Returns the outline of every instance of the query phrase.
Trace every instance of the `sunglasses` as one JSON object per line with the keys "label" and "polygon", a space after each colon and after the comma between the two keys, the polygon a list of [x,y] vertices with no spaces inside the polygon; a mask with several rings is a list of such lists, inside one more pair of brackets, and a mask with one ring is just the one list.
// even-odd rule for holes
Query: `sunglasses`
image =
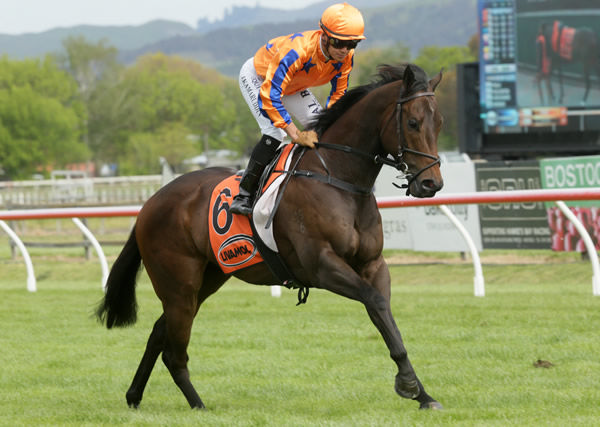
{"label": "sunglasses", "polygon": [[355,49],[358,44],[361,40],[342,40],[331,37],[329,37],[329,43],[333,48],[338,49],[348,48],[349,50],[354,49]]}

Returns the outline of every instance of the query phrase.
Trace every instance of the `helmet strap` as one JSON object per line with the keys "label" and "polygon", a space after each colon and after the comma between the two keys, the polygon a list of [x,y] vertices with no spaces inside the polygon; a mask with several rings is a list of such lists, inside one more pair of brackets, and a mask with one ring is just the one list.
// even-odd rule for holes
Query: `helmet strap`
{"label": "helmet strap", "polygon": [[331,56],[330,56],[328,51],[329,45],[328,40],[327,38],[327,42],[324,38],[324,36],[328,38],[327,34],[323,32],[320,38],[320,47],[322,52],[327,59],[327,61],[332,60]]}

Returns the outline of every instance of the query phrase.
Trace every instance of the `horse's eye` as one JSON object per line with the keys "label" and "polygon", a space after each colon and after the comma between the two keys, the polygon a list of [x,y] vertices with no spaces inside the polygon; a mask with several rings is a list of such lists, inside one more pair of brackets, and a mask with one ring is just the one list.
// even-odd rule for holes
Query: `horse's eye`
{"label": "horse's eye", "polygon": [[419,126],[418,122],[416,119],[412,118],[410,119],[408,119],[408,125],[411,129],[416,130],[418,130]]}

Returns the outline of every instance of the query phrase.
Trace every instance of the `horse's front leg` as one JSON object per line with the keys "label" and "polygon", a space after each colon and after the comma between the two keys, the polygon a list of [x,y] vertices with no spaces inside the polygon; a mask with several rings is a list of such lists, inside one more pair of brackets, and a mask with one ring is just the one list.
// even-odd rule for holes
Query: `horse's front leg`
{"label": "horse's front leg", "polygon": [[390,278],[387,266],[381,257],[364,269],[363,277],[359,276],[348,264],[331,251],[325,251],[320,258],[318,273],[318,281],[323,287],[336,293],[363,303],[370,318],[381,334],[390,352],[391,357],[398,367],[398,373],[395,380],[395,391],[402,397],[419,401],[421,408],[429,408],[440,409],[441,405],[426,393],[410,362],[399,330],[391,312],[390,301]]}
{"label": "horse's front leg", "polygon": [[[390,351],[390,356],[396,363],[398,367],[398,373],[395,380],[395,390],[400,396],[419,401],[421,409],[442,409],[442,405],[434,399],[428,395],[413,369],[404,346],[401,334],[393,317],[390,304],[391,294],[390,284],[391,280],[388,267],[382,256],[368,266],[365,272],[367,276],[366,278],[372,285],[366,293],[372,302],[364,304],[371,319],[382,335]],[[391,332],[390,339],[385,337]]]}

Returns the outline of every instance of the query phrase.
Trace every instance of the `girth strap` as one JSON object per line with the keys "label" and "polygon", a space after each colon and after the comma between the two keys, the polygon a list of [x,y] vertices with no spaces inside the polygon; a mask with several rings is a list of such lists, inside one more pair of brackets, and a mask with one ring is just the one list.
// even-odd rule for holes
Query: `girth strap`
{"label": "girth strap", "polygon": [[262,240],[255,227],[254,223],[251,219],[250,223],[253,234],[253,239],[255,244],[263,258],[267,266],[276,279],[284,286],[289,289],[298,288],[298,305],[306,303],[309,293],[309,287],[300,282],[288,268],[278,252],[271,250]]}

